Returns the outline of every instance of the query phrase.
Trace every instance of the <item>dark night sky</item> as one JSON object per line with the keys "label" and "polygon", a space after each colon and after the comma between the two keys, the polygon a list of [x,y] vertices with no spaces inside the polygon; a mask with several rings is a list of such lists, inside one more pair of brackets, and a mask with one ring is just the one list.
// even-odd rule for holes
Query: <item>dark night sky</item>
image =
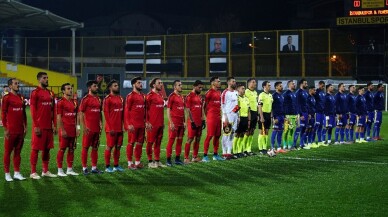
{"label": "dark night sky", "polygon": [[202,17],[208,19],[213,19],[228,14],[233,14],[240,19],[240,27],[234,31],[242,31],[266,29],[285,29],[289,28],[289,18],[296,16],[296,6],[291,1],[279,0],[250,0],[229,1],[213,0],[204,1],[186,0],[169,0],[165,1],[159,0],[23,0],[24,3],[43,9],[46,9],[61,16],[77,21],[83,22],[93,17],[128,12],[140,12],[151,16],[155,14],[164,14],[181,15],[197,17]]}

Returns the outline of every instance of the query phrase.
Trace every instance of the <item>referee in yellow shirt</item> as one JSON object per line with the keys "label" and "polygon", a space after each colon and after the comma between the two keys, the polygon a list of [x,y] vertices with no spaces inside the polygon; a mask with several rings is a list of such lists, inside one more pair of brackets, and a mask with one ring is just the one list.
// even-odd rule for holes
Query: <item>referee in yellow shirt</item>
{"label": "referee in yellow shirt", "polygon": [[242,83],[237,85],[238,97],[238,103],[239,109],[238,113],[239,115],[238,122],[238,126],[236,130],[235,135],[233,142],[233,150],[234,156],[238,158],[243,157],[244,157],[243,151],[245,150],[244,135],[249,129],[251,120],[250,113],[249,101],[247,97],[245,95],[245,87]]}
{"label": "referee in yellow shirt", "polygon": [[259,120],[259,125],[260,131],[258,139],[258,144],[260,153],[262,154],[266,154],[267,150],[268,138],[268,129],[269,131],[271,125],[272,109],[273,98],[271,93],[270,92],[271,85],[269,81],[263,81],[262,85],[264,92],[260,93],[258,102]]}
{"label": "referee in yellow shirt", "polygon": [[247,88],[245,91],[245,97],[247,97],[249,101],[251,119],[250,124],[250,126],[246,134],[244,135],[243,142],[245,145],[244,155],[248,155],[251,156],[256,154],[252,152],[252,143],[253,139],[254,131],[256,128],[258,120],[258,94],[256,90],[257,86],[257,81],[253,78],[249,78],[247,81]]}

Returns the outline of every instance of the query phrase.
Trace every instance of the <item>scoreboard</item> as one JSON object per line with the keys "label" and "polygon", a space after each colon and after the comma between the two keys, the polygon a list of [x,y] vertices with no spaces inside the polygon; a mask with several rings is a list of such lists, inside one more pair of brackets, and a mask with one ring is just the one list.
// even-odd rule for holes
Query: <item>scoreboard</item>
{"label": "scoreboard", "polygon": [[388,0],[345,0],[345,16],[381,16],[388,15]]}
{"label": "scoreboard", "polygon": [[344,0],[345,5],[344,6],[345,12],[344,17],[338,17],[336,21],[338,26],[349,25],[388,25],[388,0]]}

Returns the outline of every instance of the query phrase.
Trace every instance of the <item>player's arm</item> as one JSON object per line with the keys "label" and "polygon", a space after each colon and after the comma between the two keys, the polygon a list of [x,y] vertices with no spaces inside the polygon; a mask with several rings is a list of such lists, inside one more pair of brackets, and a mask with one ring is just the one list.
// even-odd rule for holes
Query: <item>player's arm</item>
{"label": "player's arm", "polygon": [[260,120],[263,124],[265,120],[264,119],[262,108],[263,107],[262,94],[260,94],[259,97],[258,105],[258,109],[260,117]]}
{"label": "player's arm", "polygon": [[172,97],[169,97],[167,107],[167,117],[169,121],[170,125],[170,129],[173,130],[175,130],[175,127],[173,122],[171,118],[171,108],[173,104],[173,103]]}
{"label": "player's arm", "polygon": [[37,92],[36,90],[32,92],[30,98],[30,106],[31,114],[33,122],[34,129],[33,129],[35,134],[39,136],[41,133],[39,124],[38,119],[38,113],[37,115],[38,109],[38,99]]}
{"label": "player's arm", "polygon": [[26,106],[24,101],[22,97],[23,105],[22,104],[23,112],[23,122],[24,132],[24,136],[26,135],[27,131],[27,119],[26,110]]}
{"label": "player's arm", "polygon": [[197,127],[195,124],[194,119],[193,121],[192,113],[190,109],[192,105],[191,104],[191,97],[189,96],[186,97],[185,107],[185,111],[186,117],[188,114],[189,119],[190,117],[191,126],[193,129]]}
{"label": "player's arm", "polygon": [[4,134],[5,138],[7,138],[9,137],[8,126],[7,117],[8,119],[8,107],[9,105],[7,97],[6,96],[2,98],[2,105],[1,103],[2,109],[1,116],[4,129]]}
{"label": "player's arm", "polygon": [[226,110],[226,104],[228,100],[227,101],[227,97],[226,95],[227,91],[224,91],[221,96],[221,106],[222,114],[224,118],[226,124],[228,124],[229,123]]}
{"label": "player's arm", "polygon": [[124,121],[125,129],[131,132],[135,129],[134,128],[132,124],[131,123],[130,110],[132,107],[132,101],[130,93],[128,96],[127,94],[125,106],[124,118],[125,116]]}
{"label": "player's arm", "polygon": [[55,98],[55,94],[52,92],[51,91],[52,101],[52,125],[54,133],[55,135],[57,131],[57,125],[56,110],[57,108],[55,107],[57,107],[55,102],[56,102]]}
{"label": "player's arm", "polygon": [[106,123],[110,131],[109,133],[112,134],[114,134],[114,131],[112,130],[112,126],[110,114],[110,101],[109,99],[111,98],[105,98],[103,102],[103,111],[105,118]]}
{"label": "player's arm", "polygon": [[62,135],[62,137],[66,138],[67,136],[67,132],[65,131],[62,119],[62,113],[61,115],[62,110],[61,109],[57,109],[59,110],[57,116],[56,114],[57,121],[57,125],[58,129],[61,129]]}

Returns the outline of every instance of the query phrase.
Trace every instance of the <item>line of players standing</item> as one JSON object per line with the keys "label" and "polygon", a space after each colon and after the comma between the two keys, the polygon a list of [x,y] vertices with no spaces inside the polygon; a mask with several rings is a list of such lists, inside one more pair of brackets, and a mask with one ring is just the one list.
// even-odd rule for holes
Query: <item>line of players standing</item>
{"label": "line of players standing", "polygon": [[[288,84],[289,90],[282,94],[281,82],[275,83],[276,93],[269,94],[270,82],[263,83],[264,92],[257,96],[255,79],[248,79],[246,88],[241,83],[237,86],[233,77],[227,77],[228,88],[220,95],[221,80],[217,77],[210,78],[211,87],[202,101],[200,94],[204,84],[198,80],[193,85],[193,90],[184,98],[182,94],[182,83],[177,79],[173,84],[174,90],[168,98],[167,110],[168,126],[167,161],[165,165],[160,162],[160,150],[164,127],[164,109],[165,103],[161,94],[163,83],[160,78],[153,79],[150,83],[151,90],[147,95],[142,93],[141,77],[137,77],[131,80],[133,91],[124,99],[119,95],[119,83],[113,80],[108,85],[109,93],[103,101],[97,96],[97,81],[87,81],[88,94],[84,97],[79,106],[72,98],[72,87],[68,82],[62,85],[63,98],[55,104],[54,94],[48,90],[48,75],[41,71],[37,76],[40,85],[31,93],[30,105],[33,124],[30,161],[31,169],[30,179],[40,179],[36,169],[39,151],[42,152],[43,176],[50,177],[78,175],[73,169],[74,152],[81,129],[83,130],[81,159],[84,176],[92,173],[99,174],[104,172],[97,168],[98,150],[102,128],[102,112],[105,117],[106,149],[104,153],[105,169],[108,173],[125,170],[119,165],[120,151],[123,141],[123,132],[128,131],[128,144],[126,148],[129,169],[136,170],[144,167],[141,161],[143,143],[146,137],[146,151],[149,168],[154,168],[185,164],[202,161],[209,162],[208,152],[210,142],[213,138],[213,160],[223,160],[254,154],[251,149],[253,135],[258,121],[261,130],[258,141],[261,152],[265,152],[268,141],[268,131],[273,117],[273,133],[271,139],[272,148],[274,148],[274,137],[278,142],[278,152],[296,148],[296,139],[301,135],[301,148],[312,147],[313,136],[317,132],[319,145],[326,132],[329,136],[328,142],[330,143],[331,129],[334,125],[334,114],[338,116],[337,126],[346,126],[339,119],[348,115],[348,111],[332,110],[342,103],[332,100],[332,85],[327,85],[327,94],[322,97],[324,83],[320,82],[317,95],[312,87],[306,97],[307,82],[302,78],[300,88],[294,95],[295,86],[291,80]],[[20,174],[20,154],[27,129],[27,123],[23,98],[18,94],[19,83],[15,78],[8,81],[10,93],[4,97],[2,107],[2,117],[5,133],[5,144],[4,159],[5,179],[9,181],[26,179]],[[377,92],[374,97],[376,114],[374,134],[378,140],[381,121],[381,112],[383,108],[383,86],[379,83]],[[350,110],[350,121],[355,114],[359,123],[368,115],[367,101],[362,95],[363,88],[359,88],[360,97],[354,99],[356,111]],[[54,147],[53,138],[58,129],[59,138],[59,150],[57,154],[58,175],[52,174],[49,170],[50,149]],[[207,127],[207,133],[204,143],[204,155],[202,159],[198,156],[199,145],[202,130]],[[312,121],[312,117],[320,115],[319,105],[325,105],[324,121]],[[188,137],[184,149],[184,162],[180,158],[182,150],[183,137],[186,127],[188,131]],[[218,155],[219,140],[223,127],[224,133],[222,146],[223,156]],[[13,151],[14,172],[13,179],[9,171],[10,157]],[[349,121],[347,128],[351,137],[347,141],[353,140],[353,122]],[[67,169],[65,174],[62,163],[67,149]],[[87,166],[88,152],[91,148],[91,171]],[[317,101],[315,108],[310,110],[311,96]],[[284,139],[294,134],[294,145]],[[172,162],[172,150],[175,142],[175,160]],[[192,142],[194,142],[192,158],[189,157]],[[354,90],[351,85],[346,103]],[[343,138],[342,130],[338,130],[342,142]],[[358,125],[361,133],[364,125]],[[292,132],[293,126],[297,127],[296,132]],[[110,166],[113,154],[113,167]],[[280,145],[283,138],[284,146]],[[359,100],[363,106],[358,106]],[[304,145],[305,140],[310,142]],[[326,130],[322,130],[324,125]]]}

